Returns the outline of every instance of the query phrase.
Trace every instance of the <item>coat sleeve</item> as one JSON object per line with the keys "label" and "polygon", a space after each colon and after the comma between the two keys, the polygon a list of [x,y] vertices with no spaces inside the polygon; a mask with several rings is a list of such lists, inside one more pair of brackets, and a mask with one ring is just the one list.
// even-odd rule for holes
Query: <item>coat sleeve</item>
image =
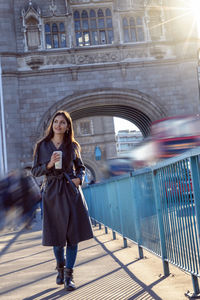
{"label": "coat sleeve", "polygon": [[75,152],[74,166],[75,166],[76,177],[80,179],[80,184],[81,186],[84,180],[85,174],[85,167],[82,160],[80,152],[77,149]]}
{"label": "coat sleeve", "polygon": [[33,176],[37,177],[49,174],[50,173],[50,169],[47,169],[48,160],[47,162],[40,163],[40,148],[38,145],[35,153],[33,162],[32,171],[31,169]]}

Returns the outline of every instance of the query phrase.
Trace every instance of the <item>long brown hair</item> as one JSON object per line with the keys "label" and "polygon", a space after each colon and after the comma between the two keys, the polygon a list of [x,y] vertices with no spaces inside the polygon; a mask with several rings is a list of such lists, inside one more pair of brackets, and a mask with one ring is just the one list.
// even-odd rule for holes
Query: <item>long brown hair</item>
{"label": "long brown hair", "polygon": [[53,129],[53,125],[54,121],[57,116],[63,116],[66,121],[68,125],[68,130],[65,132],[63,140],[65,146],[68,150],[69,154],[70,152],[71,154],[73,145],[75,146],[75,151],[78,153],[81,149],[80,145],[79,144],[75,139],[74,137],[74,133],[71,116],[70,115],[68,112],[64,111],[57,111],[52,118],[43,138],[37,142],[34,152],[34,156],[39,146],[42,141],[49,141],[53,138],[54,134]]}

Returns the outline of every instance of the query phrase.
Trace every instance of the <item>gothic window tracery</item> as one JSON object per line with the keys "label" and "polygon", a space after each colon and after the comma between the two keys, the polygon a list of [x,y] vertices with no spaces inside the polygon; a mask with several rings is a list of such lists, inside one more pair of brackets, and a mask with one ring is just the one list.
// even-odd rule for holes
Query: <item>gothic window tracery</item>
{"label": "gothic window tracery", "polygon": [[29,5],[29,6],[26,10],[24,9],[23,8],[21,12],[22,16],[22,21],[24,37],[24,49],[25,51],[34,50],[41,50],[42,46],[42,42],[41,25],[41,12],[39,8],[35,8],[32,6],[32,2],[30,0]]}
{"label": "gothic window tracery", "polygon": [[26,22],[27,29],[26,33],[28,48],[30,50],[38,49],[39,45],[41,44],[39,31],[38,26],[38,22],[35,18],[31,16]]}
{"label": "gothic window tracery", "polygon": [[67,46],[66,41],[66,37],[65,26],[64,22],[49,22],[45,23],[45,37],[46,47],[47,49],[56,48],[64,48]]}
{"label": "gothic window tracery", "polygon": [[100,9],[85,9],[81,11],[78,10],[74,11],[74,23],[76,43],[76,46],[88,46],[93,45],[112,44],[114,40],[113,28],[112,19],[112,14],[110,8]]}
{"label": "gothic window tracery", "polygon": [[150,34],[152,41],[157,41],[162,39],[163,35],[163,23],[161,17],[161,11],[158,9],[152,9],[148,11],[149,17],[149,26]]}
{"label": "gothic window tracery", "polygon": [[144,27],[143,18],[140,16],[131,16],[127,17],[124,17],[122,21],[123,27],[124,41],[125,43],[130,42],[141,42],[145,40]]}

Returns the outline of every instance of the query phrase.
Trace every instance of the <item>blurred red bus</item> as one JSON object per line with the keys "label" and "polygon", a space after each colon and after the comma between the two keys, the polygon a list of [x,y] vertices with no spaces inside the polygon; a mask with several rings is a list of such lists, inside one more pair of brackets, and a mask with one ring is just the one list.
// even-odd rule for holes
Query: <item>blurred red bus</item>
{"label": "blurred red bus", "polygon": [[184,116],[172,117],[156,121],[156,122],[152,123],[151,132],[151,138],[154,144],[156,142],[156,147],[158,158],[157,156],[157,160],[169,158],[180,154],[190,149],[200,146],[200,118],[199,114],[194,116]]}

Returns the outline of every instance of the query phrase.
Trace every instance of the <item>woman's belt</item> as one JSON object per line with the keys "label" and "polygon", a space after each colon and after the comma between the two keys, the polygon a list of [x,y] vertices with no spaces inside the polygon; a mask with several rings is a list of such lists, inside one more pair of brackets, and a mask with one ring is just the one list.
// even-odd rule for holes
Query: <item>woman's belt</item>
{"label": "woman's belt", "polygon": [[76,188],[75,184],[73,182],[70,177],[68,173],[64,172],[63,173],[56,175],[47,175],[47,182],[49,178],[50,179],[56,179],[60,180],[59,186],[59,193],[61,193],[62,185],[62,181],[61,181],[62,179],[66,179],[68,183],[70,183],[71,186],[75,194],[78,194],[79,192],[78,188]]}

